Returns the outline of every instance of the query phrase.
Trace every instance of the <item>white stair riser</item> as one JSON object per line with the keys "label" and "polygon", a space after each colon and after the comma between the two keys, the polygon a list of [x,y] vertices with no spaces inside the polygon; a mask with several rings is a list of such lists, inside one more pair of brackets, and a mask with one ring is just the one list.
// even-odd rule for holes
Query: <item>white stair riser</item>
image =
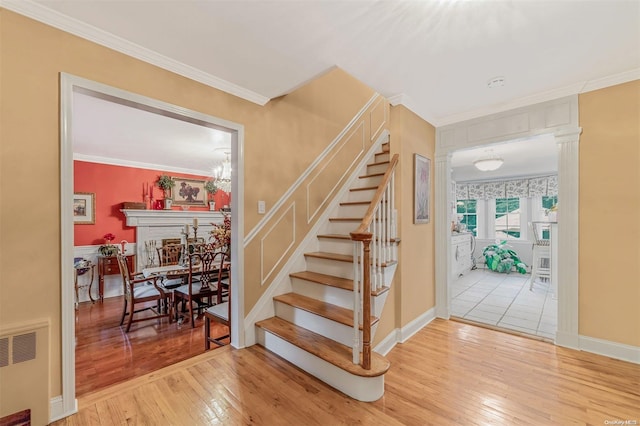
{"label": "white stair riser", "polygon": [[367,402],[375,401],[381,398],[384,393],[384,375],[375,377],[367,377],[355,376],[299,348],[257,326],[256,334],[259,344],[297,366],[313,376],[357,400]]}
{"label": "white stair riser", "polygon": [[318,238],[319,246],[319,251],[340,254],[352,255],[353,251],[353,242],[350,240],[339,239],[329,238]]}
{"label": "white stair riser", "polygon": [[[387,291],[377,296],[372,297],[371,306],[371,311],[373,316],[380,318],[387,298],[390,292],[391,291]],[[376,336],[375,335],[372,329],[372,336]]]}
{"label": "white stair riser", "polygon": [[376,191],[376,189],[368,189],[370,190],[349,191],[347,198],[345,201],[371,201]]}
{"label": "white stair riser", "polygon": [[384,152],[386,153],[381,153],[375,154],[375,158],[373,162],[377,162],[390,161],[390,159],[391,157],[389,152]]}
{"label": "white stair riser", "polygon": [[363,187],[377,187],[380,183],[382,179],[382,176],[380,176],[376,175],[376,176],[365,177],[359,178],[357,182],[354,187],[360,188]]}
{"label": "white stair riser", "polygon": [[336,322],[312,313],[281,302],[276,301],[275,306],[275,310],[276,316],[299,326],[336,341],[344,345],[351,347],[353,344],[353,339],[354,333],[353,328]]}
{"label": "white stair riser", "polygon": [[353,279],[353,265],[352,263],[312,257],[306,257],[307,269],[308,271],[320,273],[348,279]]}
{"label": "white stair riser", "polygon": [[353,221],[329,221],[328,228],[328,233],[349,235],[349,234],[357,229],[361,222]]}
{"label": "white stair riser", "polygon": [[368,165],[366,169],[366,173],[369,174],[382,173],[386,172],[387,169],[389,165],[388,163],[384,163],[380,164]]}
{"label": "white stair riser", "polygon": [[326,285],[317,283],[294,277],[292,280],[292,288],[293,292],[299,294],[345,308],[349,309],[353,309],[353,292],[351,291]]}
{"label": "white stair riser", "polygon": [[369,204],[359,204],[355,205],[340,205],[338,209],[338,213],[337,213],[339,217],[364,217],[366,212],[369,207]]}

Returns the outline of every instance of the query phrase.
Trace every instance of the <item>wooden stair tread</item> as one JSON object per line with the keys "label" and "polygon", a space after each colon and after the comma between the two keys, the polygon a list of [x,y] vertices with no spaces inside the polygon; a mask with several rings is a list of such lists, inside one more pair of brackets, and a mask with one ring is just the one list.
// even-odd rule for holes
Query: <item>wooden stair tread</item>
{"label": "wooden stair tread", "polygon": [[[286,293],[286,294],[275,296],[273,300],[307,311],[347,326],[353,327],[353,310],[345,308],[295,293]],[[371,315],[371,325],[375,324],[379,319]]]}
{"label": "wooden stair tread", "polygon": [[297,278],[333,287],[340,288],[345,290],[352,291],[353,289],[353,280],[314,272],[310,271],[303,271],[290,274],[290,277]]}
{"label": "wooden stair tread", "polygon": [[333,217],[328,219],[331,221],[334,222],[362,222],[363,218],[347,217]]}
{"label": "wooden stair tread", "polygon": [[385,173],[383,172],[379,172],[381,173],[368,174],[359,176],[360,179],[364,179],[374,177],[384,176]]}
{"label": "wooden stair tread", "polygon": [[[340,261],[344,262],[353,263],[353,255],[346,255],[334,253],[324,252],[308,252],[303,254],[306,257],[312,257],[324,259]],[[386,262],[380,263],[379,266],[384,267],[392,265],[397,264],[397,261],[390,260]]]}
{"label": "wooden stair tread", "polygon": [[388,161],[383,161],[371,163],[370,163],[366,165],[370,167],[372,166],[376,166],[386,164],[390,164],[390,161],[386,160]]}
{"label": "wooden stair tread", "polygon": [[358,191],[373,190],[377,190],[378,187],[376,186],[371,186],[369,187],[364,187],[350,188],[350,191]]}
{"label": "wooden stair tread", "polygon": [[346,255],[334,253],[322,252],[308,252],[303,255],[306,257],[312,257],[339,261],[353,263],[353,255]]}
{"label": "wooden stair tread", "polygon": [[374,352],[371,353],[371,370],[366,370],[352,362],[352,349],[335,341],[298,326],[280,318],[273,317],[268,319],[257,322],[256,325],[273,334],[310,353],[354,375],[365,377],[376,377],[386,373],[390,366],[390,362],[383,356]]}
{"label": "wooden stair tread", "polygon": [[[318,237],[316,238],[338,239],[347,240],[351,240],[351,239],[350,235],[346,234],[320,234],[316,236]],[[398,243],[401,241],[400,238],[391,238],[388,242],[394,243]]]}

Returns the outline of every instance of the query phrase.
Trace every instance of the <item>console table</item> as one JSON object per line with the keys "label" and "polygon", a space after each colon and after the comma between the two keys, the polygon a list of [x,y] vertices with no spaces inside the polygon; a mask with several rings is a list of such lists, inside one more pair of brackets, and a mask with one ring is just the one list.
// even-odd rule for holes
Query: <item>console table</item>
{"label": "console table", "polygon": [[[117,257],[115,256],[104,256],[100,255],[97,257],[98,261],[99,289],[98,298],[102,302],[104,298],[104,276],[111,275],[115,275],[120,273]],[[129,271],[132,274],[135,270],[135,254],[129,254],[125,256]]]}

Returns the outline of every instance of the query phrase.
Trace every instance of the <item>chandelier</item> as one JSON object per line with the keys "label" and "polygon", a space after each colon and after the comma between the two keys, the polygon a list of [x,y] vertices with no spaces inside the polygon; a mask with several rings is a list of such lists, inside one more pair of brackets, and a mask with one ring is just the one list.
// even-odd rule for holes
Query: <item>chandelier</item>
{"label": "chandelier", "polygon": [[216,186],[222,190],[227,193],[231,193],[231,163],[229,158],[229,154],[230,153],[226,152],[226,158],[221,164],[214,168],[213,172],[213,176],[214,180]]}

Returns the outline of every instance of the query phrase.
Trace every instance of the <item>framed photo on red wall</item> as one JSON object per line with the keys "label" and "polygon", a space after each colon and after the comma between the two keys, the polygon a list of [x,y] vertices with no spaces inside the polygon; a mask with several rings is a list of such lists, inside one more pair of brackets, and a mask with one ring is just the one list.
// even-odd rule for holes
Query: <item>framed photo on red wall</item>
{"label": "framed photo on red wall", "polygon": [[201,206],[203,207],[207,206],[207,194],[205,188],[205,179],[192,179],[177,177],[173,177],[175,184],[171,191],[171,196],[174,205],[189,206]]}
{"label": "framed photo on red wall", "polygon": [[95,193],[81,192],[75,192],[73,200],[73,214],[74,224],[95,224]]}

